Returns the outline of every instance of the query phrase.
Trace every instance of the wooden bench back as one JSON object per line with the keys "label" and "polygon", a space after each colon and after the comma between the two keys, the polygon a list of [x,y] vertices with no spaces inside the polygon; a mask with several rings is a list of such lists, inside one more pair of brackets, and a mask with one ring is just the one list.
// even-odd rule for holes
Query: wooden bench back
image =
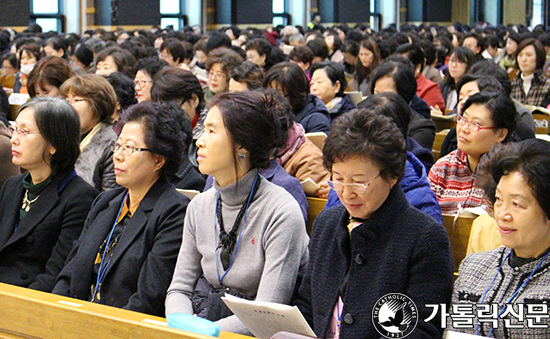
{"label": "wooden bench back", "polygon": [[[0,334],[0,338],[90,338],[99,339],[103,338],[194,339],[206,339],[212,337],[170,328],[159,324],[165,322],[165,319],[140,313],[63,297],[19,287],[0,283]],[[235,339],[244,339],[248,337],[222,331],[220,338]]]}

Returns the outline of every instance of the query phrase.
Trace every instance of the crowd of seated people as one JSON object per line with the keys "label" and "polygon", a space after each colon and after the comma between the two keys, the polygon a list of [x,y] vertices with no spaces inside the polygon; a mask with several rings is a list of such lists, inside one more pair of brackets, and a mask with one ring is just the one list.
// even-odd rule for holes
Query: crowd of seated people
{"label": "crowd of seated people", "polygon": [[[501,338],[548,337],[548,329],[505,329],[516,304],[539,304],[547,300],[550,232],[547,180],[550,160],[550,143],[535,140],[534,108],[543,111],[550,106],[550,35],[542,27],[449,25],[391,26],[376,32],[364,24],[324,27],[317,22],[307,27],[279,26],[266,29],[229,27],[204,33],[196,27],[105,31],[97,28],[81,35],[40,31],[38,24],[22,32],[0,30],[0,282],[160,316],[176,313],[195,314],[218,323],[223,331],[252,334],[220,299],[226,292],[248,299],[297,305],[319,338],[380,337],[372,321],[372,305],[387,293],[405,293],[418,307],[419,320],[411,338],[436,338],[455,327],[442,310],[431,317],[428,305],[498,303],[499,328],[477,317],[470,333]],[[474,222],[468,253],[488,251],[465,258],[453,291],[453,257],[441,214],[460,214],[468,207],[484,207],[489,211]],[[432,154],[436,132],[433,115],[453,115],[456,123],[443,142],[439,159]],[[308,197],[328,199],[324,211],[308,222]],[[14,110],[7,100],[11,94],[29,95],[29,101]],[[312,138],[325,133],[325,144],[316,144]],[[312,180],[318,185],[315,190],[302,183]],[[312,232],[308,236],[305,225],[313,222]],[[190,191],[200,192],[190,201]]]}

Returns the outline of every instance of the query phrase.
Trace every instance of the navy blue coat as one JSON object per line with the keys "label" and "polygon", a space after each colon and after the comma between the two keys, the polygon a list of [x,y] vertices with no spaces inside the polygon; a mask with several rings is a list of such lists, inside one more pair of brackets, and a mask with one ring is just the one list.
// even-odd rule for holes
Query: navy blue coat
{"label": "navy blue coat", "polygon": [[327,109],[324,103],[318,98],[315,95],[309,94],[306,105],[300,110],[294,112],[295,116],[295,122],[299,123],[303,126],[306,133],[317,132],[323,132],[328,135],[330,127],[331,119]]}
{"label": "navy blue coat", "polygon": [[[182,239],[184,218],[189,199],[176,191],[173,185],[164,179],[159,179],[152,187],[141,202],[119,239],[102,282],[100,303],[107,305],[164,317],[164,303],[166,292],[171,281]],[[83,300],[91,300],[91,286],[96,283],[93,271],[94,263],[100,246],[110,233],[127,189],[122,187],[103,192],[95,201],[89,214],[80,238],[76,241],[64,267],[58,278],[52,293]]]}
{"label": "navy blue coat", "polygon": [[325,337],[338,299],[340,287],[349,268],[349,278],[342,297],[344,304],[340,329],[340,338],[381,338],[374,327],[372,317],[373,308],[378,299],[389,293],[401,293],[411,298],[418,308],[418,325],[408,338],[441,338],[442,330],[439,315],[427,324],[424,320],[432,314],[432,309],[425,304],[446,304],[450,303],[453,284],[453,261],[448,236],[444,228],[433,219],[409,205],[400,187],[396,184],[380,208],[365,222],[353,229],[350,236],[346,227],[349,221],[349,215],[343,205],[323,211],[314,222],[312,235],[309,246],[309,260],[307,269],[295,302],[318,337]]}
{"label": "navy blue coat", "polygon": [[0,197],[0,282],[26,287],[47,292],[51,292],[55,284],[55,279],[61,270],[74,242],[80,235],[87,215],[98,192],[81,178],[76,175],[59,190],[67,175],[61,175],[54,177],[52,182],[45,187],[21,223],[18,222],[19,215],[25,190],[22,181],[24,174],[8,179],[4,185]]}

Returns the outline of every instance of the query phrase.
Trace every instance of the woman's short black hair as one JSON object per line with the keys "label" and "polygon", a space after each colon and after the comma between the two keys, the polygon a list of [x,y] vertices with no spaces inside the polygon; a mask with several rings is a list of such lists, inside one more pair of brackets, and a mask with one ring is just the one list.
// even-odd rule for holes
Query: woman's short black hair
{"label": "woman's short black hair", "polygon": [[379,115],[384,115],[392,119],[392,120],[396,125],[405,139],[407,138],[409,125],[411,119],[410,108],[403,98],[397,94],[388,92],[370,95],[369,97],[358,104],[357,108],[366,109],[374,112]]}
{"label": "woman's short black hair", "polygon": [[518,115],[514,103],[511,98],[502,92],[479,92],[469,97],[462,109],[463,114],[471,105],[481,105],[488,109],[491,113],[491,117],[493,122],[494,130],[503,129],[507,129],[507,135],[503,141],[504,142],[514,141],[513,133],[515,132]]}
{"label": "woman's short black hair", "polygon": [[392,60],[401,60],[401,62],[397,61],[385,61],[378,69],[374,75],[371,82],[370,87],[374,93],[376,82],[383,77],[391,77],[394,81],[397,92],[408,104],[412,101],[417,90],[417,85],[412,65],[407,59],[399,56],[392,56]]}
{"label": "woman's short black hair", "polygon": [[178,63],[183,63],[184,59],[188,58],[187,52],[183,44],[180,40],[173,38],[169,38],[171,39],[164,40],[160,47],[160,51],[163,52],[161,51],[167,50],[175,61]]}
{"label": "woman's short black hair", "polygon": [[310,74],[312,77],[316,70],[323,69],[332,83],[333,87],[338,80],[340,83],[340,89],[336,95],[336,97],[342,97],[345,95],[344,92],[347,87],[347,82],[344,69],[342,65],[338,63],[334,62],[324,62],[320,63],[313,64],[310,70]]}
{"label": "woman's short black hair", "polygon": [[183,160],[187,153],[187,148],[185,142],[190,137],[183,132],[185,114],[179,106],[175,103],[163,104],[156,102],[151,102],[145,101],[130,107],[124,116],[125,123],[135,122],[141,124],[145,130],[145,145],[152,153],[165,157],[165,163],[160,172],[161,176],[166,178],[176,173]]}
{"label": "woman's short black hair", "polygon": [[242,83],[246,83],[248,90],[254,90],[262,88],[264,74],[260,66],[250,61],[245,61],[239,66],[235,68],[229,73],[229,77],[235,81]]}
{"label": "woman's short black hair", "polygon": [[109,56],[111,56],[117,66],[119,72],[122,72],[132,78],[134,77],[133,68],[136,62],[134,57],[130,51],[121,48],[117,46],[113,46],[105,49],[97,53],[96,60],[96,65],[100,62],[105,60]]}
{"label": "woman's short black hair", "polygon": [[180,105],[191,99],[193,94],[195,94],[199,100],[199,104],[196,109],[197,114],[201,112],[205,107],[204,94],[200,83],[196,76],[189,71],[178,68],[169,67],[163,69],[156,74],[153,85],[151,89],[151,100],[164,102],[175,101]]}
{"label": "woman's short black hair", "polygon": [[399,181],[404,174],[407,154],[405,141],[400,131],[391,118],[379,114],[369,109],[362,108],[352,110],[336,119],[332,124],[323,149],[324,166],[331,172],[334,163],[338,161],[344,161],[357,156],[364,157],[381,169],[380,176],[386,180],[397,178]]}
{"label": "woman's short black hair", "polygon": [[538,70],[543,69],[544,65],[546,61],[546,53],[543,44],[539,40],[532,38],[528,38],[521,41],[518,46],[516,54],[516,66],[519,70],[519,63],[517,60],[518,56],[522,50],[528,46],[532,45],[534,47],[536,56],[536,69]]}
{"label": "woman's short black hair", "polygon": [[[209,107],[217,107],[222,117],[225,128],[228,132],[234,150],[239,145],[248,151],[250,164],[252,168],[268,168],[270,160],[275,154],[280,145],[281,137],[281,124],[278,111],[283,107],[279,101],[268,91],[247,91],[243,92],[226,93],[213,97]],[[235,151],[233,155],[235,167],[237,163],[237,152]]]}
{"label": "woman's short black hair", "polygon": [[25,109],[29,108],[33,110],[35,120],[41,135],[56,150],[51,158],[50,167],[54,175],[61,174],[65,174],[74,170],[75,163],[80,154],[80,122],[78,114],[72,106],[66,101],[59,98],[44,97],[34,98],[21,106],[18,110],[18,114]]}
{"label": "woman's short black hair", "polygon": [[521,173],[538,203],[544,212],[546,217],[550,219],[550,182],[547,177],[550,177],[550,144],[546,141],[538,139],[528,139],[517,143],[499,144],[494,146],[492,150],[483,157],[479,166],[480,179],[478,185],[484,189],[487,199],[490,204],[494,204],[495,198],[496,188],[502,177],[516,171]]}
{"label": "woman's short black hair", "polygon": [[291,107],[292,111],[296,112],[301,110],[306,105],[309,94],[309,82],[303,70],[298,65],[287,62],[277,64],[270,69],[264,77],[263,87],[269,88],[267,87],[275,88],[280,86]]}
{"label": "woman's short black hair", "polygon": [[87,44],[82,43],[77,46],[75,52],[74,50],[74,54],[78,61],[82,63],[85,67],[88,67],[92,63],[94,58],[93,51]]}
{"label": "woman's short black hair", "polygon": [[157,56],[153,56],[155,57],[150,57],[139,59],[134,68],[134,75],[139,71],[145,72],[153,79],[158,72],[163,68],[168,66],[167,62]]}
{"label": "woman's short black hair", "polygon": [[396,50],[396,53],[407,56],[405,57],[412,63],[415,68],[419,65],[421,66],[420,71],[423,69],[425,61],[425,56],[423,51],[419,45],[407,43],[399,46]]}
{"label": "woman's short black hair", "polygon": [[306,46],[310,48],[312,50],[314,57],[318,57],[322,60],[326,60],[328,58],[329,52],[328,46],[323,38],[316,38],[306,43]]}
{"label": "woman's short black hair", "polygon": [[130,106],[136,103],[134,83],[132,79],[125,74],[120,72],[115,72],[105,77],[109,82],[115,91],[117,98],[118,102],[120,105],[120,111],[124,111]]}
{"label": "woman's short black hair", "polygon": [[49,45],[56,51],[62,50],[63,52],[62,58],[64,59],[68,59],[67,46],[67,44],[63,38],[59,36],[57,36],[51,38],[47,40],[45,46]]}

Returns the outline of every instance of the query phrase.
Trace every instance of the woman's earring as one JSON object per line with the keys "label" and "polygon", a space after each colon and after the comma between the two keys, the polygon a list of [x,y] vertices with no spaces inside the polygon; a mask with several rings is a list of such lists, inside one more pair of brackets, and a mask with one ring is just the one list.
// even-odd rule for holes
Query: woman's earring
{"label": "woman's earring", "polygon": [[245,159],[246,157],[246,153],[239,153],[239,158],[241,159]]}

